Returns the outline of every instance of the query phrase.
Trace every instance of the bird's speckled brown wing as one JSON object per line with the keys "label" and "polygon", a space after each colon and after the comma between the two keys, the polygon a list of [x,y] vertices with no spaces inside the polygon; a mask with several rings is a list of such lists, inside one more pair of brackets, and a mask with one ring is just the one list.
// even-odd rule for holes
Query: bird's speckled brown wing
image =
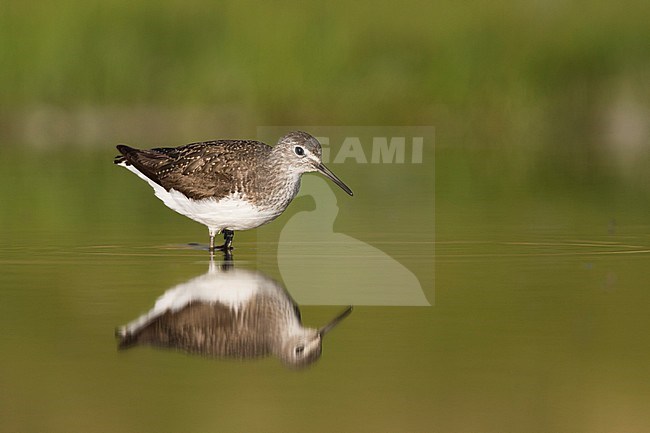
{"label": "bird's speckled brown wing", "polygon": [[256,171],[249,168],[258,161],[264,160],[272,148],[264,143],[250,140],[219,140],[189,144],[175,148],[158,148],[147,150],[134,149],[120,144],[118,148],[122,155],[116,158],[115,163],[126,162],[133,165],[143,174],[167,190],[174,189],[193,199],[222,198],[234,192],[242,192],[244,184],[251,186],[257,182]]}

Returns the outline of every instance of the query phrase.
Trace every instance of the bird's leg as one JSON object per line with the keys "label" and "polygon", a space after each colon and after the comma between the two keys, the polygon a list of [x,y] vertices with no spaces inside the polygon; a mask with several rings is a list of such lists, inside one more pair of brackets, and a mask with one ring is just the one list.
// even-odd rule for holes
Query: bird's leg
{"label": "bird's leg", "polygon": [[234,236],[234,232],[235,231],[231,230],[224,229],[223,234],[224,232],[224,250],[231,250],[233,249],[232,245],[232,241]]}
{"label": "bird's leg", "polygon": [[209,244],[209,249],[207,249],[211,252],[214,252],[215,250],[215,244],[214,239],[217,232],[210,229],[209,232],[210,239]]}
{"label": "bird's leg", "polygon": [[232,244],[232,240],[234,236],[234,232],[233,230],[223,229],[224,239],[224,244],[216,247],[214,247],[214,249],[224,251],[228,251],[233,249]]}

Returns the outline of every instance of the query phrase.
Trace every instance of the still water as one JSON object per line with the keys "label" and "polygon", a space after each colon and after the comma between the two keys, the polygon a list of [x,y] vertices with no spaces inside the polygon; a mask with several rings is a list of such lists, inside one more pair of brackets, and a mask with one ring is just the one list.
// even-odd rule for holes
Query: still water
{"label": "still water", "polygon": [[[280,219],[260,229],[236,234],[233,260],[227,263],[218,255],[210,262],[205,228],[165,209],[141,181],[112,167],[110,155],[24,157],[19,164],[3,164],[4,177],[13,181],[3,187],[0,292],[0,430],[28,432],[295,431],[587,432],[650,431],[646,408],[650,398],[647,271],[650,264],[650,235],[642,214],[580,201],[578,196],[551,200],[534,196],[500,199],[471,197],[458,201],[441,170],[434,216],[432,190],[400,188],[401,182],[367,181],[341,166],[336,173],[356,191],[353,200],[315,180],[302,185],[308,191]],[[253,356],[150,343],[119,350],[115,330],[155,311],[156,302],[187,297],[176,305],[198,305],[189,292],[244,309],[262,292],[305,328],[320,329],[352,304],[355,309],[322,339],[322,352],[307,368],[292,369],[272,350],[259,350]],[[256,322],[260,333],[273,327],[268,310]],[[222,308],[210,321],[233,323]],[[241,278],[234,282],[227,275],[235,270]],[[204,331],[203,338],[224,332]]]}

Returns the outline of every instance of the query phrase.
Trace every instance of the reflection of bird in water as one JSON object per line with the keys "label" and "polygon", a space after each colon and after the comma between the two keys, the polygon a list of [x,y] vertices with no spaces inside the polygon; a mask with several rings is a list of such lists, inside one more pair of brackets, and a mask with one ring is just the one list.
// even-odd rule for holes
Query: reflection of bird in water
{"label": "reflection of bird in water", "polygon": [[[339,209],[336,196],[327,183],[316,177],[305,179],[299,196],[312,195],[315,209],[296,213],[282,228],[278,244],[278,268],[286,285],[296,289],[293,294],[301,304],[330,305],[352,304],[357,305],[395,305],[426,306],[430,305],[416,276],[398,261],[385,252],[367,243],[346,234],[334,232],[334,225]],[[324,268],[329,269],[315,278],[310,270]]]}
{"label": "reflection of bird in water", "polygon": [[328,324],[319,329],[302,327],[299,308],[280,284],[261,273],[237,268],[220,270],[211,262],[209,272],[170,289],[157,300],[152,310],[116,331],[119,340],[119,348],[123,349],[138,345],[148,345],[178,349],[189,353],[213,357],[223,357],[245,359],[274,355],[291,367],[304,367],[316,361],[321,354],[323,336],[351,312],[352,306],[346,309]]}
{"label": "reflection of bird in water", "polygon": [[[148,150],[141,150],[122,145],[116,146],[121,154],[115,159],[115,163],[125,167],[150,184],[154,189],[155,195],[173,210],[207,226],[210,237],[210,251],[231,249],[234,231],[251,229],[270,222],[281,214],[297,194],[302,174],[316,171],[326,176],[352,196],[352,191],[321,162],[322,149],[317,139],[302,131],[294,131],[281,138],[276,146],[272,147],[264,143],[250,140],[220,140],[190,144],[175,148],[159,148]],[[214,238],[220,231],[224,234],[224,245],[215,248]]]}

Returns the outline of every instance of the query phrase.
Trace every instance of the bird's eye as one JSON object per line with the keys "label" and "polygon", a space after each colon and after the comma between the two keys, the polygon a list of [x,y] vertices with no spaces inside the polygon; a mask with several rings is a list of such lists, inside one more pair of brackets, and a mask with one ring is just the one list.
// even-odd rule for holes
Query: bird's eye
{"label": "bird's eye", "polygon": [[298,355],[302,354],[304,351],[304,346],[300,345],[302,346],[297,346],[295,349],[295,354]]}
{"label": "bird's eye", "polygon": [[299,146],[295,146],[297,147],[294,147],[294,152],[299,156],[303,156],[305,152],[303,148]]}

